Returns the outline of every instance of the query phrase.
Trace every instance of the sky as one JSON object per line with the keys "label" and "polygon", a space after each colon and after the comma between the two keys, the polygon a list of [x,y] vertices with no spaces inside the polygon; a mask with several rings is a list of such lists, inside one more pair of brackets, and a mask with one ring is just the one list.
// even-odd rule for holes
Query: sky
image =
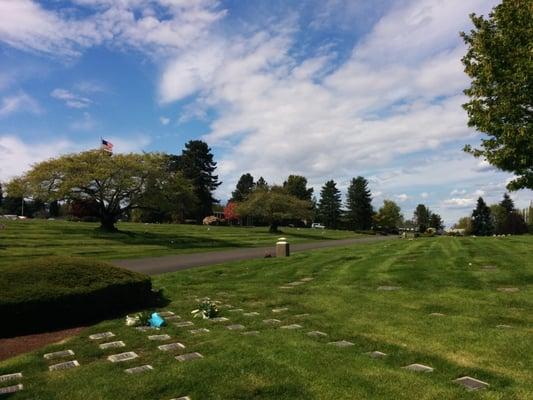
{"label": "sky", "polygon": [[[344,195],[352,177],[367,177],[376,209],[388,198],[397,202],[408,219],[419,202],[442,215],[447,226],[470,213],[480,195],[489,203],[500,201],[512,174],[502,172],[462,151],[464,144],[478,145],[483,135],[467,127],[467,116],[461,105],[467,101],[462,91],[470,84],[460,61],[466,50],[458,32],[471,29],[469,13],[486,14],[499,2],[494,0],[168,0],[0,0],[0,182],[22,174],[31,164],[61,154],[99,147],[100,136],[112,142],[117,152],[161,151],[178,155],[187,141],[200,138],[209,144],[218,163],[218,176],[223,183],[215,195],[225,203],[241,174],[248,172],[278,185],[290,174],[305,175],[317,195],[325,181],[334,179]],[[533,199],[533,191],[524,190],[510,194],[518,207],[526,207]]]}

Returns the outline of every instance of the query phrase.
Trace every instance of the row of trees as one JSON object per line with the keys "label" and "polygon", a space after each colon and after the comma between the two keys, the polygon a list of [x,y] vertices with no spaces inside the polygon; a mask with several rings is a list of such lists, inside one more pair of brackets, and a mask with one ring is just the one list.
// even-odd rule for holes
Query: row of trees
{"label": "row of trees", "polygon": [[361,176],[352,179],[346,193],[346,201],[343,209],[342,195],[334,180],[327,181],[321,188],[319,201],[313,195],[313,189],[307,186],[308,182],[305,177],[297,175],[290,175],[281,186],[275,185],[271,186],[261,177],[256,182],[250,172],[241,176],[225,209],[225,217],[229,220],[235,220],[241,217],[252,216],[269,224],[272,231],[276,231],[279,224],[304,220],[324,223],[326,228],[362,231],[374,229],[390,232],[397,231],[400,227],[404,226],[424,232],[429,227],[439,230],[443,228],[442,218],[437,214],[432,212],[423,204],[418,205],[412,220],[405,221],[398,204],[390,200],[385,200],[383,205],[377,212],[373,210],[371,193],[367,180]]}
{"label": "row of trees", "polygon": [[2,201],[10,203],[15,199],[29,199],[31,204],[45,204],[50,217],[59,203],[77,204],[87,211],[91,211],[100,220],[102,229],[114,231],[117,220],[124,217],[133,217],[139,220],[182,221],[188,218],[200,221],[206,216],[213,214],[213,205],[219,202],[213,196],[213,192],[221,183],[214,173],[216,166],[210,149],[205,142],[195,140],[187,143],[180,156],[161,153],[123,154],[113,154],[100,150],[94,150],[63,156],[38,163],[22,176],[14,179],[7,186],[7,197]]}
{"label": "row of trees", "polygon": [[[508,194],[505,193],[501,202],[488,206],[481,196],[478,198],[476,207],[472,212],[471,216],[461,218],[454,228],[464,229],[466,234],[470,234],[480,236],[487,236],[495,234],[522,234],[528,232],[529,228],[523,216],[515,207],[514,203]],[[533,221],[530,221],[532,231],[533,229]]]}

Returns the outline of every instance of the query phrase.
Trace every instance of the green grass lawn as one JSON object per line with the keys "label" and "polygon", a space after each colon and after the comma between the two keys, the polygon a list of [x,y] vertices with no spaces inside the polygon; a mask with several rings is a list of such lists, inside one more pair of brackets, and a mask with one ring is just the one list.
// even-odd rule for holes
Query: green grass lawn
{"label": "green grass lawn", "polygon": [[96,229],[100,224],[79,222],[36,220],[8,221],[1,220],[0,223],[6,225],[6,229],[0,230],[0,266],[22,259],[52,255],[64,255],[87,256],[103,260],[112,259],[150,257],[181,253],[201,252],[239,247],[249,247],[273,245],[280,235],[287,237],[291,243],[349,238],[360,236],[352,232],[333,230],[282,228],[283,234],[269,234],[268,227],[252,228],[230,227],[210,227],[194,225],[118,223],[119,233],[103,233]]}
{"label": "green grass lawn", "polygon": [[[161,342],[148,341],[147,334],[125,326],[123,320],[110,320],[88,328],[80,337],[0,363],[0,374],[23,372],[24,390],[14,395],[12,399],[167,399],[187,395],[193,399],[506,399],[531,399],[533,395],[533,290],[532,236],[504,238],[434,238],[391,241],[295,254],[287,259],[263,259],[188,270],[154,277],[155,286],[164,289],[172,301],[166,308],[188,320],[198,297],[208,296],[249,312],[259,312],[260,316],[248,316],[222,308],[222,315],[231,319],[230,323],[246,325],[246,329],[260,331],[256,337],[225,329],[223,324],[194,319],[194,328],[209,327],[210,333],[192,335],[187,328],[171,326],[160,330],[186,346],[185,350],[166,354],[156,348]],[[50,372],[42,354],[72,348],[80,366],[73,370]],[[109,330],[127,344],[123,349],[103,350],[87,338],[90,334]],[[465,375],[489,382],[490,388],[470,393],[451,380]],[[137,360],[114,364],[106,360],[107,355],[133,350],[140,356]],[[416,373],[400,368],[411,363],[422,363],[435,369],[430,373]],[[205,358],[182,363],[174,359],[176,354],[199,351]],[[302,329],[288,330],[262,323],[267,318],[279,318],[282,325],[300,324]],[[150,363],[155,370],[137,375],[126,374],[123,369]],[[278,287],[306,277],[315,279],[289,290]],[[326,343],[345,339],[355,345],[339,349]],[[364,353],[378,349],[389,356],[374,360]],[[305,334],[314,330],[325,332],[329,337],[313,338]],[[397,291],[376,290],[380,286],[399,286]],[[517,287],[517,292],[497,291],[503,287]],[[273,313],[272,308],[289,307],[285,312]]]}

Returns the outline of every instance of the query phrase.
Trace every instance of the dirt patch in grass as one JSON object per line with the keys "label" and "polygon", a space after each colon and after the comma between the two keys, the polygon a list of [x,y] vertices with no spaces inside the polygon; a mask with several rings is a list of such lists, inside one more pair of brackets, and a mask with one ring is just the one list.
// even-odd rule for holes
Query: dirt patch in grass
{"label": "dirt patch in grass", "polygon": [[51,332],[27,335],[9,338],[4,338],[0,339],[0,361],[43,347],[49,344],[60,342],[68,338],[79,334],[86,327],[78,327],[74,328],[66,329]]}

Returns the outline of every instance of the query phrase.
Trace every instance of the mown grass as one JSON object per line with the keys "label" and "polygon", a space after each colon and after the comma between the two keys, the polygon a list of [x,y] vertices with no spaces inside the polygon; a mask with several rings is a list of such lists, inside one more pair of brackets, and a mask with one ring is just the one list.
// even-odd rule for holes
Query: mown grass
{"label": "mown grass", "polygon": [[7,221],[2,219],[1,224],[5,225],[5,229],[0,230],[0,266],[30,257],[40,257],[54,255],[85,256],[103,260],[129,258],[151,257],[172,254],[210,251],[241,247],[252,247],[272,245],[280,235],[287,237],[292,243],[356,237],[360,235],[347,231],[282,228],[283,234],[270,234],[267,227],[250,228],[232,227],[211,227],[192,225],[121,223],[117,225],[121,231],[117,233],[107,233],[99,231],[97,223],[37,220]]}
{"label": "mown grass", "polygon": [[[222,315],[253,330],[261,331],[258,336],[245,336],[208,321],[195,320],[195,327],[208,327],[212,332],[193,336],[187,328],[168,327],[161,330],[187,346],[186,352],[197,351],[204,355],[203,359],[180,363],[170,354],[156,350],[160,343],[147,340],[147,335],[125,326],[123,320],[110,320],[88,329],[80,336],[56,345],[0,363],[0,374],[23,371],[25,389],[12,399],[167,399],[187,395],[194,399],[531,399],[533,391],[532,291],[533,273],[533,236],[505,238],[439,238],[391,241],[295,254],[288,259],[265,259],[201,268],[157,276],[153,279],[156,287],[163,288],[172,301],[167,308],[188,319],[198,297],[208,296],[248,311],[258,311],[261,316],[249,317],[223,309]],[[74,350],[81,367],[63,372],[49,372],[42,354],[67,348]],[[124,349],[103,351],[87,338],[90,333],[112,330],[127,345]],[[466,374],[490,383],[488,390],[469,392],[451,381]],[[123,351],[136,351],[140,359],[119,364],[108,363],[105,356]],[[279,318],[283,324],[299,323],[304,329],[290,331],[263,324],[265,318]],[[400,368],[415,361],[435,368],[432,373],[415,373]],[[125,373],[124,369],[143,364],[153,365],[154,371],[132,376]],[[279,286],[305,277],[314,277],[312,281],[285,291]],[[344,348],[330,347],[327,342],[343,339],[353,342],[355,346]],[[383,359],[373,359],[363,353],[377,349],[389,355]],[[330,336],[317,339],[306,336],[311,329],[325,332]],[[381,285],[400,286],[398,291],[377,291]],[[507,293],[498,291],[498,287],[518,287],[519,292]],[[287,312],[275,314],[270,310],[276,307],[289,307]],[[428,315],[434,312],[447,314],[440,317]],[[496,328],[503,324],[512,328]],[[484,269],[489,264],[496,269]]]}

